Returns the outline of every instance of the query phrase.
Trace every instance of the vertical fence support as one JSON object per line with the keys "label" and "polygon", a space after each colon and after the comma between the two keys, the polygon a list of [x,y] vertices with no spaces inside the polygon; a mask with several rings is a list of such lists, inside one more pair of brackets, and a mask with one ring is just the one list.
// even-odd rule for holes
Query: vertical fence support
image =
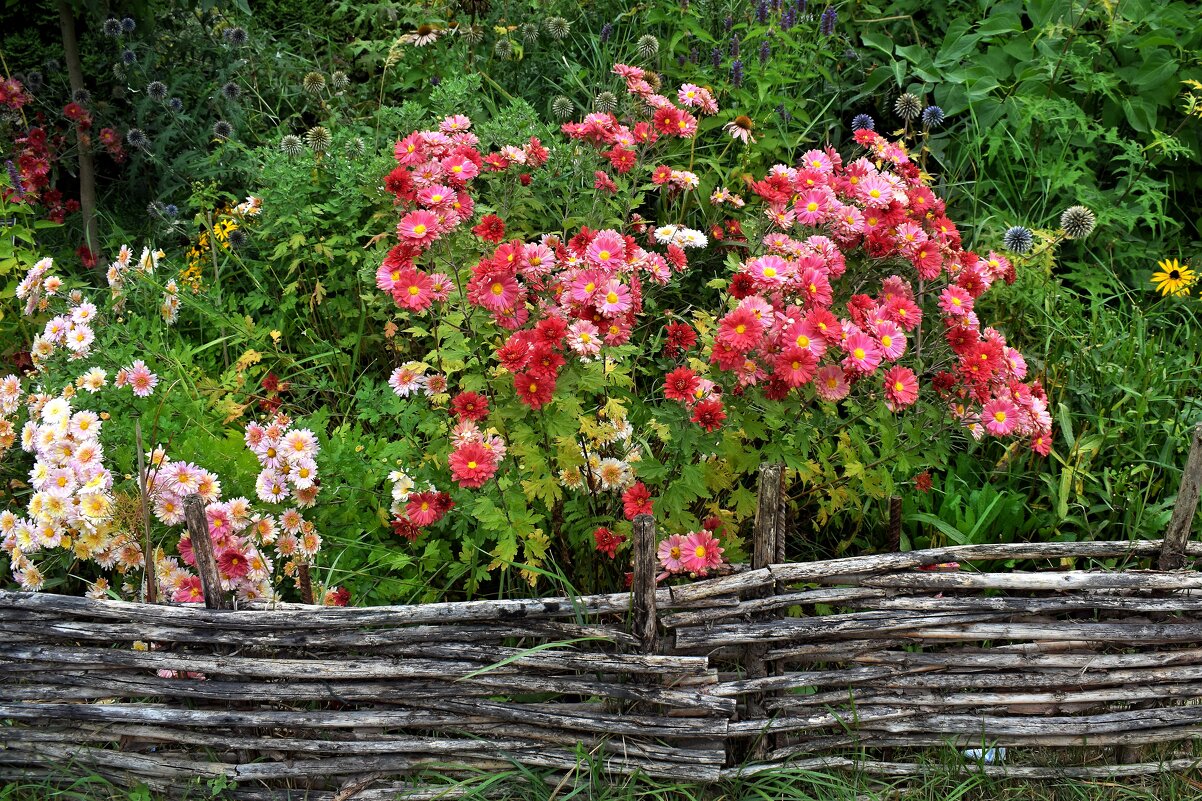
{"label": "vertical fence support", "polygon": [[1185,547],[1188,542],[1202,487],[1202,423],[1194,428],[1187,462],[1183,472],[1172,516],[1166,531],[1159,563],[1160,570],[1180,570],[1185,564]]}
{"label": "vertical fence support", "polygon": [[891,496],[889,500],[889,520],[887,532],[886,552],[895,553],[901,551],[901,544],[900,540],[902,523],[902,498],[898,496]]}
{"label": "vertical fence support", "polygon": [[632,587],[632,601],[634,633],[640,643],[644,654],[658,654],[659,642],[656,602],[657,544],[654,518],[650,515],[640,514],[633,520],[633,539],[634,567]]}
{"label": "vertical fence support", "polygon": [[[753,532],[752,569],[763,569],[776,561],[783,548],[784,509],[783,486],[783,464],[763,464],[760,468],[757,502],[757,509]],[[767,646],[753,643],[745,649],[745,662],[746,678],[751,679],[767,678],[771,669],[766,660]],[[747,695],[746,715],[749,720],[766,719],[765,701],[767,693],[757,692]],[[774,738],[766,734],[753,742],[749,756],[753,758],[762,758],[767,754]],[[763,591],[763,595],[768,596],[776,593],[776,584],[770,584]],[[754,616],[759,619],[779,614],[779,609]]]}
{"label": "vertical fence support", "polygon": [[210,538],[203,502],[198,494],[190,494],[184,498],[185,519],[207,608],[224,609],[231,609],[231,603],[222,590],[220,578]]}

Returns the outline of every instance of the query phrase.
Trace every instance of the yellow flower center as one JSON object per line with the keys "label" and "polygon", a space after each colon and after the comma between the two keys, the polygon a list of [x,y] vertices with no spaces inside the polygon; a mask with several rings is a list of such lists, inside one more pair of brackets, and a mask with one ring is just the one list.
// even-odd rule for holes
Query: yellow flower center
{"label": "yellow flower center", "polygon": [[768,278],[772,278],[776,276],[777,272],[774,267],[765,267],[763,270],[764,277]]}
{"label": "yellow flower center", "polygon": [[854,357],[859,360],[863,360],[866,355],[864,348],[856,348],[853,352]]}
{"label": "yellow flower center", "polygon": [[809,212],[816,212],[818,209],[818,203],[812,201],[807,204],[806,209]]}
{"label": "yellow flower center", "polygon": [[420,235],[424,234],[426,230],[426,226],[423,224],[416,224],[413,229],[415,234]]}
{"label": "yellow flower center", "polygon": [[993,416],[994,420],[999,423],[1005,422],[1007,418],[1005,412],[1001,411],[996,411]]}
{"label": "yellow flower center", "polygon": [[737,334],[744,334],[746,330],[746,326],[742,324],[738,324],[735,329]]}
{"label": "yellow flower center", "polygon": [[899,380],[899,381],[895,382],[894,387],[895,392],[902,392],[905,388],[903,382]]}
{"label": "yellow flower center", "polygon": [[420,288],[415,285],[411,285],[408,289],[408,294],[411,296],[417,296],[420,292]]}
{"label": "yellow flower center", "polygon": [[619,297],[616,292],[611,291],[607,294],[606,299],[607,303],[611,304],[615,304],[619,301]]}
{"label": "yellow flower center", "polygon": [[499,296],[504,293],[504,288],[502,284],[498,282],[499,283],[494,283],[491,287],[491,291],[493,295]]}
{"label": "yellow flower center", "polygon": [[886,348],[891,347],[892,341],[891,336],[886,335],[881,337],[881,344]]}
{"label": "yellow flower center", "polygon": [[598,259],[605,261],[607,260],[612,256],[608,250],[601,250],[598,254]]}
{"label": "yellow flower center", "polygon": [[706,549],[704,545],[699,545],[695,547],[694,553],[697,558],[704,558],[706,555]]}
{"label": "yellow flower center", "polygon": [[469,461],[467,464],[468,469],[473,470],[477,469],[477,462],[475,461]]}

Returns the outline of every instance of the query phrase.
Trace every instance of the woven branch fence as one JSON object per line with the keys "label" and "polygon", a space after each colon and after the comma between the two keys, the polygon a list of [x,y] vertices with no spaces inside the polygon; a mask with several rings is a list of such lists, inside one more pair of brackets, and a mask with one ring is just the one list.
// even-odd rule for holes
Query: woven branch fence
{"label": "woven branch fence", "polygon": [[[928,770],[911,755],[933,747],[1017,747],[1052,764],[965,764],[1015,777],[1134,775],[1195,767],[1192,742],[1202,731],[1202,573],[1184,564],[1202,548],[1188,540],[1202,482],[1202,425],[1195,433],[1172,520],[1162,541],[976,545],[803,563],[782,563],[784,506],[780,465],[762,467],[752,564],[721,577],[673,587],[656,587],[654,522],[646,515],[634,521],[635,589],[625,594],[367,608],[328,608],[296,604],[234,611],[220,592],[198,497],[187,502],[207,605],[137,604],[35,593],[0,592],[0,779],[52,779],[88,772],[174,794],[196,779],[233,779],[232,799],[447,798],[446,789],[428,783],[431,770],[451,776],[523,766],[566,774],[588,763],[610,773],[710,782],[778,767],[841,768],[900,775]],[[1006,562],[1006,572],[981,572],[989,562]],[[1115,569],[1089,569],[1101,559],[1117,560]]]}

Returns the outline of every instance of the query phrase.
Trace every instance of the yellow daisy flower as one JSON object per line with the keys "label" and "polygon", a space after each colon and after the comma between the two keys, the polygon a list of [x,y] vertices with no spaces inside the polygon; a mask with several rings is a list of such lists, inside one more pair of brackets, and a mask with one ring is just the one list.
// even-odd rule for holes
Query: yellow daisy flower
{"label": "yellow daisy flower", "polygon": [[1152,281],[1156,289],[1163,295],[1188,295],[1191,287],[1197,277],[1194,271],[1187,265],[1181,265],[1177,259],[1158,261],[1161,271],[1153,273]]}

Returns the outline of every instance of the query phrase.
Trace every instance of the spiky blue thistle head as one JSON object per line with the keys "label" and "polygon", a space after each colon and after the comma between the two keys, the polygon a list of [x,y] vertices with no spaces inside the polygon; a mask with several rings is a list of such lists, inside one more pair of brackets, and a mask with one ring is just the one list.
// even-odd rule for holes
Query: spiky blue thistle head
{"label": "spiky blue thistle head", "polygon": [[130,17],[124,17],[120,23],[122,32],[128,34],[133,32],[136,28],[136,21]]}
{"label": "spiky blue thistle head", "polygon": [[1003,243],[1006,248],[1012,252],[1021,255],[1029,253],[1033,246],[1033,234],[1027,227],[1015,225],[1009,228],[1003,236]]}
{"label": "spiky blue thistle head", "polygon": [[120,21],[114,17],[110,17],[103,22],[102,29],[104,35],[110,37],[116,37],[120,36],[122,31]]}
{"label": "spiky blue thistle head", "polygon": [[182,100],[177,97],[173,97],[168,101],[167,105],[170,110],[175,113],[179,113],[183,111],[184,107]]}
{"label": "spiky blue thistle head", "polygon": [[859,114],[852,118],[851,126],[853,130],[875,130],[875,121],[870,115],[864,114]]}
{"label": "spiky blue thistle head", "polygon": [[930,105],[925,108],[921,115],[922,123],[929,128],[935,128],[941,126],[945,119],[944,111],[938,106]]}
{"label": "spiky blue thistle head", "polygon": [[131,65],[137,61],[137,54],[131,49],[124,49],[121,54],[121,59],[124,64]]}
{"label": "spiky blue thistle head", "polygon": [[163,208],[163,212],[164,216],[170,219],[173,219],[177,217],[179,212],[178,207],[174,204],[166,204]]}

